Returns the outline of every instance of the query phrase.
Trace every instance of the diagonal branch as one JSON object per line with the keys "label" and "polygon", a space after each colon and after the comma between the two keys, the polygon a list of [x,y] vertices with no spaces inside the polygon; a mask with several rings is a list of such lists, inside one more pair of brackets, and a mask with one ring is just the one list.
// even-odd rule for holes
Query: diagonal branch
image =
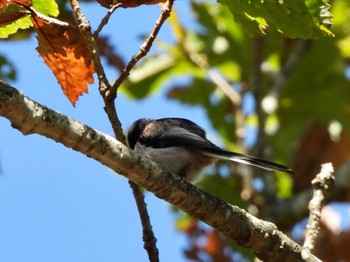
{"label": "diagonal branch", "polygon": [[129,75],[131,70],[136,64],[140,59],[147,55],[153,43],[166,19],[169,17],[171,12],[174,0],[167,0],[165,4],[163,5],[161,13],[152,31],[148,37],[145,41],[141,46],[140,49],[137,54],[134,55],[126,66],[123,70],[119,77],[115,82],[112,87],[108,95],[110,100],[114,100],[116,96],[117,92],[117,91],[120,86],[125,80]]}
{"label": "diagonal branch", "polygon": [[56,112],[26,97],[19,91],[0,80],[0,115],[10,120],[12,127],[17,129],[25,135],[38,134],[53,140],[92,158],[130,180],[152,192],[158,197],[174,205],[218,230],[241,245],[253,249],[259,258],[265,261],[280,261],[291,262],[306,261],[311,262],[320,261],[308,251],[290,239],[276,228],[275,224],[258,219],[240,208],[231,205],[207,193],[177,176],[160,169],[156,164],[137,154],[113,138],[89,127],[71,118]]}
{"label": "diagonal branch", "polygon": [[[277,224],[279,228],[286,229],[291,227],[295,222],[307,217],[308,211],[308,204],[313,195],[313,189],[307,189],[296,194],[292,198],[285,201],[278,201],[278,203],[270,203],[267,207],[265,218]],[[347,196],[346,192],[350,191],[350,159],[342,165],[342,166],[338,168],[334,176],[335,176],[334,187],[330,193],[329,197],[326,199],[326,203],[333,201],[343,201]]]}
{"label": "diagonal branch", "polygon": [[322,209],[333,185],[334,185],[334,178],[333,174],[334,170],[331,163],[322,164],[322,168],[320,172],[312,182],[314,187],[313,198],[310,200],[309,205],[310,214],[308,223],[306,228],[307,230],[304,243],[304,248],[307,248],[311,252],[314,248],[317,237],[319,233],[321,214]]}
{"label": "diagonal branch", "polygon": [[[108,94],[111,87],[104,71],[98,50],[96,37],[104,25],[107,23],[110,16],[120,5],[114,5],[100,25],[95,33],[95,38],[91,33],[90,23],[85,17],[81,10],[77,0],[70,0],[70,2],[78,21],[80,31],[84,36],[90,48],[90,51],[92,55],[99,81],[99,90],[105,104],[104,108],[113,129],[116,138],[124,144],[126,144],[125,138],[117,112],[114,99],[109,99]],[[143,234],[144,246],[151,262],[159,262],[158,250],[156,246],[156,239],[153,232],[142,190],[137,184],[129,180],[129,184],[133,192],[143,229]]]}
{"label": "diagonal branch", "polygon": [[119,2],[114,4],[113,4],[111,8],[109,10],[105,16],[102,20],[98,27],[93,34],[93,36],[96,40],[105,25],[107,24],[111,16],[117,8],[121,7],[122,5],[123,4]]}

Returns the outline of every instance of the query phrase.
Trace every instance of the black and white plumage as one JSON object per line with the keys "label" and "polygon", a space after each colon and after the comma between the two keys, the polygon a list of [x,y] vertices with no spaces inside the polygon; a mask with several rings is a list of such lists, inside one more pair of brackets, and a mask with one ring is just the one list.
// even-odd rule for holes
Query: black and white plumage
{"label": "black and white plumage", "polygon": [[189,120],[181,118],[170,118],[154,119],[142,118],[133,123],[128,132],[127,137],[130,148],[147,157],[158,164],[165,169],[182,177],[189,181],[193,181],[200,173],[202,169],[220,159],[238,162],[254,166],[271,171],[277,171],[291,174],[295,174],[293,170],[285,166],[262,159],[234,152],[230,152],[222,149],[211,142],[206,137],[206,133],[200,126]]}

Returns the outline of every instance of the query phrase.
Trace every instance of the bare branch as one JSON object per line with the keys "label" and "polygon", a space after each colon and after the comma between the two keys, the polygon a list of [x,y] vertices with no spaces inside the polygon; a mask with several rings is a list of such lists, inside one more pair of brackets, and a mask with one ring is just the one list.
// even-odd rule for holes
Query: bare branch
{"label": "bare branch", "polygon": [[[126,143],[115,105],[115,96],[112,100],[108,96],[108,91],[112,88],[105,74],[101,61],[96,40],[96,38],[92,36],[91,31],[90,23],[85,17],[81,10],[77,0],[71,0],[70,3],[77,17],[79,28],[90,48],[90,49],[96,69],[99,81],[99,90],[105,104],[105,110],[117,139],[125,145]],[[140,187],[132,181],[129,180],[129,184],[133,192],[137,206],[143,230],[143,234],[144,246],[147,252],[151,262],[155,262],[159,261],[158,254],[158,250],[156,246],[156,240],[153,233],[151,223],[148,215],[146,203],[145,204],[143,193]],[[110,15],[120,5],[116,5],[110,11]],[[103,25],[102,24],[100,30],[101,30]]]}
{"label": "bare branch", "polygon": [[114,101],[106,101],[106,91],[111,89],[111,86],[106,76],[100,57],[96,40],[91,33],[91,27],[89,22],[84,15],[81,10],[79,4],[77,0],[69,0],[77,19],[80,31],[84,37],[89,47],[96,70],[98,78],[99,84],[99,90],[106,104],[105,109],[110,122],[117,139],[125,143],[125,139],[117,113],[115,108]]}
{"label": "bare branch", "polygon": [[26,97],[19,91],[0,81],[0,115],[10,120],[12,126],[24,134],[39,134],[51,139],[90,157],[113,170],[117,173],[136,183],[161,198],[208,224],[243,246],[250,248],[255,251],[257,257],[264,261],[279,261],[292,262],[305,261],[309,262],[320,261],[308,251],[290,239],[276,228],[274,224],[258,219],[240,208],[231,205],[205,192],[177,176],[163,170],[153,162],[137,154],[116,140],[109,136],[93,129],[73,119],[63,115],[37,103]]}
{"label": "bare branch", "polygon": [[110,99],[114,100],[116,96],[117,91],[119,87],[125,80],[129,75],[131,70],[140,59],[146,55],[149,51],[155,39],[158,34],[160,29],[164,23],[165,21],[170,15],[172,9],[173,3],[174,0],[167,0],[167,2],[163,5],[162,10],[160,16],[156,22],[154,27],[152,31],[148,37],[143,44],[142,44],[138,53],[133,56],[119,77],[113,85],[112,88],[107,96],[111,98]]}
{"label": "bare branch", "polygon": [[98,27],[93,34],[93,37],[96,39],[103,28],[108,22],[111,16],[117,8],[118,8],[122,6],[122,3],[118,2],[113,5],[112,6],[109,10],[105,16],[101,21],[101,22]]}
{"label": "bare branch", "polygon": [[208,76],[210,79],[216,86],[218,88],[224,93],[234,106],[239,106],[241,102],[241,95],[232,88],[232,86],[227,80],[217,69],[211,68],[206,59],[202,55],[193,52],[187,48],[186,47],[184,43],[180,42],[182,50],[183,50],[192,63],[208,72]]}
{"label": "bare branch", "polygon": [[331,163],[322,164],[322,168],[320,172],[312,182],[314,189],[313,197],[309,203],[309,207],[310,213],[309,220],[306,228],[307,230],[303,247],[307,249],[311,252],[314,248],[317,237],[319,232],[320,222],[322,207],[324,206],[326,197],[329,195],[330,188],[334,185],[334,178],[333,174],[334,170]]}
{"label": "bare branch", "polygon": [[[293,198],[283,201],[278,201],[278,203],[272,204],[271,203],[267,206],[266,213],[264,218],[277,224],[279,228],[284,229],[290,228],[294,224],[298,221],[306,217],[308,213],[308,201],[312,198],[313,194],[313,189],[307,189],[294,195]],[[335,174],[335,184],[334,189],[330,192],[330,196],[326,199],[326,203],[333,200],[342,201],[347,195],[347,193],[350,189],[350,160],[345,163],[339,168],[337,170]]]}
{"label": "bare branch", "polygon": [[234,106],[239,106],[241,102],[241,95],[233,89],[232,85],[225,78],[218,70],[214,69],[208,69],[208,75],[214,84],[227,96]]}
{"label": "bare branch", "polygon": [[48,23],[49,24],[55,25],[57,26],[64,27],[68,28],[73,26],[67,22],[62,21],[55,18],[44,15],[38,12],[32,6],[27,8],[36,16],[42,19]]}
{"label": "bare branch", "polygon": [[38,12],[33,6],[29,6],[19,3],[21,2],[16,2],[17,5],[21,6],[28,11],[24,11],[28,14],[31,14],[33,18],[34,17],[37,17],[43,20],[47,23],[53,25],[69,28],[73,26],[67,22],[62,21],[52,17],[47,16]]}
{"label": "bare branch", "polygon": [[185,43],[186,30],[180,22],[179,19],[175,13],[171,24],[175,33],[175,37],[181,49],[188,59],[194,64],[198,67],[208,72],[208,76],[213,83],[224,93],[234,106],[239,106],[241,102],[241,95],[233,89],[231,84],[216,68],[211,68],[207,60],[207,56],[203,54],[200,54],[196,52],[191,50]]}
{"label": "bare branch", "polygon": [[143,231],[143,235],[144,247],[148,254],[150,262],[158,262],[159,260],[159,253],[156,244],[157,240],[154,234],[148,213],[146,203],[144,199],[144,194],[140,188],[137,184],[129,180],[129,183],[131,188],[133,192],[134,197],[136,201],[138,211],[140,215]]}

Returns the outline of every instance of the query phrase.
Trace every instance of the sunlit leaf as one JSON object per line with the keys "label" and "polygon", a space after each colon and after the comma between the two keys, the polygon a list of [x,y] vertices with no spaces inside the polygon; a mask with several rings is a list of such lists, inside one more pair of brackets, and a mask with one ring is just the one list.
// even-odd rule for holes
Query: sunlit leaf
{"label": "sunlit leaf", "polygon": [[266,34],[267,27],[273,26],[286,37],[297,38],[317,38],[326,35],[332,35],[328,28],[333,25],[331,21],[332,16],[329,11],[329,6],[325,4],[322,0],[311,0],[307,1],[301,0],[261,1],[257,0],[245,1],[217,0],[221,3],[229,7],[236,20],[242,23],[247,31],[254,35],[255,35],[259,32],[262,34]]}
{"label": "sunlit leaf", "polygon": [[67,28],[62,28],[54,25],[50,25],[38,18],[35,18],[35,28],[38,34],[37,38],[39,44],[37,50],[44,60],[47,66],[51,69],[61,86],[64,93],[73,105],[75,104],[79,96],[88,92],[87,85],[93,83],[93,75],[95,71],[94,66],[91,59],[89,50],[83,38],[77,29]]}
{"label": "sunlit leaf", "polygon": [[58,6],[55,0],[33,0],[33,6],[37,12],[48,16],[52,16],[54,17],[58,16],[59,12]]}

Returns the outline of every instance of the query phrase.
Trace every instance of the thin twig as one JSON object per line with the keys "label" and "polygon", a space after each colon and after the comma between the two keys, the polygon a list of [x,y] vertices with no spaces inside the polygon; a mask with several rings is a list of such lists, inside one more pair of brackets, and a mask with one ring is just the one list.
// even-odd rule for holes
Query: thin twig
{"label": "thin twig", "polygon": [[[85,17],[81,10],[77,0],[70,0],[71,5],[77,17],[80,31],[85,38],[90,48],[90,51],[92,55],[99,81],[99,90],[105,104],[105,110],[117,139],[124,144],[126,144],[126,140],[122,130],[115,105],[115,96],[113,99],[109,99],[107,95],[108,94],[107,90],[111,90],[111,86],[105,74],[101,61],[98,50],[96,39],[92,36],[91,31],[90,23]],[[142,190],[138,185],[131,181],[128,182],[133,192],[139,215],[143,229],[143,234],[144,246],[151,262],[159,262],[158,254],[158,250],[156,246],[156,239],[153,233],[152,228]],[[103,25],[101,27],[102,30]]]}
{"label": "thin twig", "polygon": [[219,71],[215,69],[211,68],[212,69],[208,69],[208,75],[209,77],[216,86],[227,96],[234,106],[236,106],[240,105],[241,101],[241,95],[237,92],[235,91],[231,85]]}
{"label": "thin twig", "polygon": [[77,18],[78,23],[78,27],[80,31],[87,43],[90,49],[91,56],[95,66],[98,79],[99,83],[99,91],[105,102],[105,110],[117,139],[125,144],[125,137],[122,130],[120,121],[117,114],[115,107],[114,101],[107,101],[105,93],[106,93],[106,90],[110,90],[111,86],[106,76],[100,57],[96,40],[91,33],[91,27],[89,22],[81,10],[79,4],[78,0],[70,0],[70,3]]}
{"label": "thin twig", "polygon": [[[295,223],[303,218],[308,215],[308,201],[312,198],[313,194],[313,190],[309,188],[295,194],[292,198],[281,201],[275,201],[267,206],[267,210],[265,210],[264,219],[274,223],[282,230],[286,230],[292,227]],[[335,185],[330,195],[327,199],[326,203],[329,203],[331,201],[342,201],[346,199],[347,193],[350,189],[350,159],[337,168],[335,175]]]}
{"label": "thin twig", "polygon": [[180,22],[178,17],[175,12],[171,24],[173,27],[174,35],[182,51],[191,62],[196,66],[208,72],[208,76],[213,83],[224,93],[235,107],[239,106],[241,102],[241,95],[233,89],[231,84],[227,80],[217,69],[211,68],[207,60],[207,58],[204,54],[200,54],[189,49],[185,42],[186,34],[186,30]]}
{"label": "thin twig", "polygon": [[32,6],[28,6],[19,2],[16,2],[16,4],[23,7],[27,11],[23,11],[27,14],[29,14],[35,17],[35,16],[43,20],[47,23],[53,25],[61,27],[64,27],[69,28],[73,26],[70,23],[56,19],[57,18],[50,17],[40,13]]}
{"label": "thin twig", "polygon": [[307,249],[311,252],[314,248],[317,236],[319,232],[321,213],[322,208],[324,205],[325,201],[329,194],[330,189],[334,184],[334,178],[333,174],[334,170],[331,163],[326,163],[328,164],[323,164],[320,172],[312,182],[314,189],[313,197],[309,203],[309,207],[310,213],[309,220],[306,228],[307,230],[303,247]]}
{"label": "thin twig", "polygon": [[83,13],[80,8],[79,3],[77,0],[70,0],[70,3],[77,18],[79,31],[83,36],[89,47],[93,62],[95,66],[96,72],[98,77],[99,85],[100,89],[108,89],[110,85],[105,74],[105,73],[100,57],[97,45],[95,38],[92,37],[91,32],[91,27],[89,21],[88,21]]}
{"label": "thin twig", "polygon": [[141,220],[143,231],[143,236],[144,246],[145,250],[147,250],[150,262],[158,262],[159,260],[159,252],[157,248],[156,243],[157,240],[152,229],[152,225],[151,225],[147,209],[147,207],[146,203],[144,199],[144,194],[143,192],[138,185],[133,182],[129,180],[129,184],[133,192],[134,197],[136,200],[137,208],[141,218],[143,218]]}
{"label": "thin twig", "polygon": [[101,21],[101,22],[98,27],[93,34],[93,37],[96,39],[103,28],[108,22],[111,16],[114,12],[115,10],[121,6],[122,6],[122,3],[118,2],[118,3],[112,5],[112,6],[109,10],[105,16]]}
{"label": "thin twig", "polygon": [[129,75],[131,70],[140,59],[146,55],[149,51],[162,26],[165,21],[170,15],[172,8],[174,0],[167,0],[165,4],[163,5],[162,10],[160,16],[156,22],[154,27],[152,31],[148,37],[143,44],[142,44],[138,53],[133,56],[116,81],[113,85],[108,94],[109,99],[114,100],[116,96],[117,91],[119,87],[125,80]]}

